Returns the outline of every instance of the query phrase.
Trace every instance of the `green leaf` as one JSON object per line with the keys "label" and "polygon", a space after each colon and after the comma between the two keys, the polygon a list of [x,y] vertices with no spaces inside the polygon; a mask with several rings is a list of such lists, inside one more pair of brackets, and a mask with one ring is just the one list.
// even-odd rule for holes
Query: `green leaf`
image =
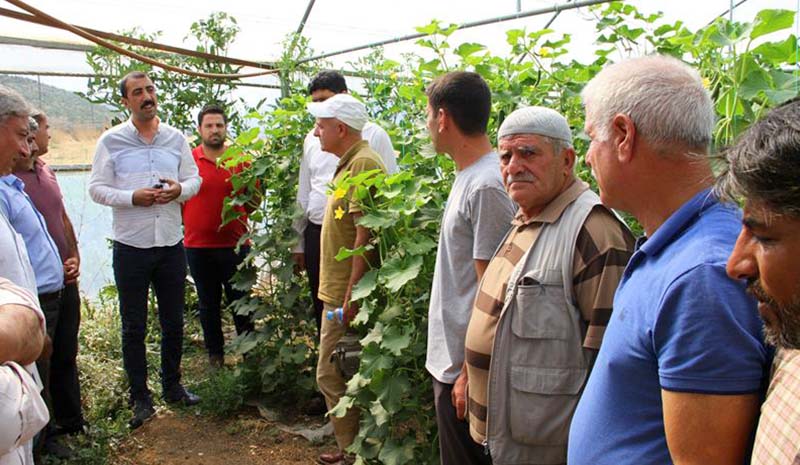
{"label": "green leaf", "polygon": [[381,462],[386,465],[404,465],[410,462],[414,459],[414,441],[408,438],[401,444],[393,438],[389,438],[385,443],[378,457]]}
{"label": "green leaf", "polygon": [[385,282],[386,287],[392,292],[396,292],[408,282],[417,277],[422,267],[423,261],[422,256],[417,255],[410,258],[395,258],[388,261],[381,267],[380,272],[381,277]]}
{"label": "green leaf", "polygon": [[792,27],[794,23],[795,12],[791,10],[767,9],[759,12],[756,16],[750,36],[751,40],[752,39],[774,32]]}
{"label": "green leaf", "polygon": [[380,314],[379,320],[384,323],[388,323],[394,319],[402,314],[404,310],[400,305],[395,304],[391,305]]}
{"label": "green leaf", "polygon": [[770,104],[774,106],[779,105],[793,98],[798,96],[798,92],[794,90],[766,90],[765,93]]}
{"label": "green leaf", "polygon": [[757,96],[760,92],[769,90],[771,86],[769,80],[769,75],[760,69],[751,69],[744,80],[739,87],[739,97],[743,99],[750,100]]}
{"label": "green leaf", "polygon": [[383,325],[379,321],[369,332],[365,337],[360,340],[361,346],[365,347],[374,342],[379,345],[382,339],[383,333]]}
{"label": "green leaf", "polygon": [[347,383],[347,394],[358,392],[362,388],[366,386],[370,383],[370,380],[361,375],[361,373],[356,373]]}
{"label": "green leaf", "polygon": [[362,256],[365,252],[373,249],[373,245],[368,245],[364,246],[361,246],[355,249],[349,249],[342,246],[335,257],[336,261],[340,261],[348,259],[354,256]]}
{"label": "green leaf", "polygon": [[478,43],[462,43],[453,51],[458,55],[464,58],[478,52],[486,49],[486,46]]}
{"label": "green leaf", "polygon": [[411,390],[411,384],[406,375],[394,372],[385,377],[379,391],[379,398],[382,402],[383,406],[392,414],[399,412]]}
{"label": "green leaf", "polygon": [[349,409],[353,406],[355,400],[353,397],[345,395],[340,398],[338,403],[334,408],[330,410],[329,415],[339,418],[344,417]]}
{"label": "green leaf", "polygon": [[369,410],[373,417],[377,425],[380,426],[388,422],[390,417],[388,413],[379,400],[376,400],[371,403]]}
{"label": "green leaf", "polygon": [[415,255],[424,255],[433,250],[437,247],[437,243],[431,238],[426,236],[416,237],[411,240],[403,241],[403,246],[406,251],[410,254]]}
{"label": "green leaf", "polygon": [[753,49],[751,53],[760,55],[764,59],[768,61],[775,66],[779,66],[783,64],[796,64],[797,60],[797,37],[791,34],[787,39],[781,42],[766,42]]}
{"label": "green leaf", "polygon": [[401,356],[403,349],[408,347],[411,341],[410,333],[396,326],[388,326],[388,329],[384,333],[380,346],[396,356]]}
{"label": "green leaf", "polygon": [[377,211],[364,214],[357,222],[357,224],[366,228],[373,229],[386,228],[392,226],[397,222],[398,218],[390,213],[385,211]]}
{"label": "green leaf", "polygon": [[352,300],[359,300],[368,297],[374,290],[377,286],[377,282],[378,270],[370,270],[364,274],[352,290],[351,297]]}

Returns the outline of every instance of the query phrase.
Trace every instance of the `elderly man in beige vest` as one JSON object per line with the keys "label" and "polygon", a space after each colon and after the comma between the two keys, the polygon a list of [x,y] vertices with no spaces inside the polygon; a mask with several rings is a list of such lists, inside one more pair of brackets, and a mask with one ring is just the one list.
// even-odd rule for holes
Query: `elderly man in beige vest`
{"label": "elderly man in beige vest", "polygon": [[600,203],[599,197],[574,175],[575,159],[571,132],[565,118],[555,111],[540,106],[517,109],[502,124],[498,133],[501,170],[506,190],[519,207],[508,234],[490,262],[477,294],[466,337],[466,365],[468,384],[470,434],[475,441],[483,444],[496,464],[549,464],[566,463],[567,439],[570,421],[600,345],[616,287],[634,247],[634,238],[623,222]]}

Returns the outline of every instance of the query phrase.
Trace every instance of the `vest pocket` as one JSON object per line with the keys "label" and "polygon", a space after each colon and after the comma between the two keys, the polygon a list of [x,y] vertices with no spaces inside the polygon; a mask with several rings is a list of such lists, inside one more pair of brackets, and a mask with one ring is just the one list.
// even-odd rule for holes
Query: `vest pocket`
{"label": "vest pocket", "polygon": [[511,436],[515,441],[526,444],[540,446],[566,446],[570,424],[587,372],[586,368],[551,368],[524,366],[511,366],[509,410]]}
{"label": "vest pocket", "polygon": [[565,340],[569,338],[571,320],[565,300],[564,288],[561,282],[549,283],[544,280],[539,280],[531,274],[527,274],[521,278],[515,295],[516,305],[511,324],[513,333],[519,338],[548,339],[558,339]]}

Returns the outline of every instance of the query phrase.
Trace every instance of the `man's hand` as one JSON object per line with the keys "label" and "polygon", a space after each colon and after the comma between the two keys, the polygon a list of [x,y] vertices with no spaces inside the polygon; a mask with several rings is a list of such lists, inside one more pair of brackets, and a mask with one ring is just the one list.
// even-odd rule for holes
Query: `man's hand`
{"label": "man's hand", "polygon": [[292,253],[292,260],[294,263],[294,274],[299,275],[299,273],[306,269],[305,262],[305,255],[302,251],[298,253]]}
{"label": "man's hand", "polygon": [[151,206],[155,203],[157,196],[163,189],[149,188],[142,188],[134,191],[132,201],[133,205],[147,207]]}
{"label": "man's hand", "polygon": [[68,285],[76,282],[80,274],[79,267],[79,259],[76,257],[71,257],[64,261],[63,265],[64,267],[64,283]]}
{"label": "man's hand", "polygon": [[466,368],[463,368],[455,383],[451,392],[451,401],[456,411],[456,415],[459,420],[464,420],[466,413],[466,400],[468,393],[468,380]]}
{"label": "man's hand", "polygon": [[349,326],[349,323],[357,316],[359,309],[357,302],[350,302],[351,296],[350,292],[348,291],[345,297],[344,302],[342,306],[343,312],[343,323],[347,326]]}
{"label": "man's hand", "polygon": [[170,179],[160,179],[159,181],[166,185],[161,189],[158,192],[155,199],[155,203],[160,204],[165,204],[170,202],[176,199],[180,196],[182,189],[181,185],[177,181]]}

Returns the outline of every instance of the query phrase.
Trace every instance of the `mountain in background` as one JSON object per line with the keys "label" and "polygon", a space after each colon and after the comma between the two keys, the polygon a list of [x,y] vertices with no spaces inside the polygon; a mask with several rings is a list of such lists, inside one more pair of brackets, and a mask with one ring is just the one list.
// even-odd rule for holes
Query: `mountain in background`
{"label": "mountain in background", "polygon": [[17,91],[33,105],[42,108],[48,116],[51,127],[57,127],[69,133],[81,132],[87,130],[102,130],[108,127],[114,114],[109,108],[99,104],[94,104],[75,93],[42,83],[41,84],[36,80],[15,76],[0,75],[0,84],[4,85]]}

